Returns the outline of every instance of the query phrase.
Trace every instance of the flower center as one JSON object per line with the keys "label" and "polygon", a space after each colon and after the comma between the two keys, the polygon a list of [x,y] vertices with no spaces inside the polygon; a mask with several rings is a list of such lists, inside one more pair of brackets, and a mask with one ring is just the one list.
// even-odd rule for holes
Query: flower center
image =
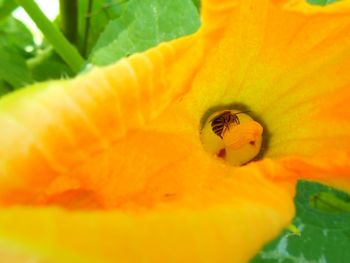
{"label": "flower center", "polygon": [[263,127],[249,116],[246,111],[242,111],[231,109],[218,111],[210,115],[204,123],[201,132],[201,139],[204,149],[210,153],[224,159],[230,164],[234,166],[239,166],[245,164],[255,158],[261,150]]}

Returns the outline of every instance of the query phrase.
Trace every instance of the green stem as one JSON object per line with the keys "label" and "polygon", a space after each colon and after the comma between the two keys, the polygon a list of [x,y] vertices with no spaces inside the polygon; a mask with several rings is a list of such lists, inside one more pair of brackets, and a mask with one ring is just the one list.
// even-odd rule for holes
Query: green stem
{"label": "green stem", "polygon": [[53,24],[43,13],[34,1],[35,0],[15,0],[21,6],[22,6],[41,31],[48,41],[49,41],[56,51],[75,73],[78,73],[81,69],[84,63],[84,59],[82,57],[75,48]]}
{"label": "green stem", "polygon": [[26,63],[29,69],[31,70],[42,63],[52,55],[54,51],[53,50],[52,46],[50,46],[45,49],[41,51],[40,52],[40,53],[35,56],[34,57],[27,60]]}
{"label": "green stem", "polygon": [[60,5],[60,18],[61,28],[63,32],[70,42],[75,45],[77,44],[77,26],[78,4],[78,0],[61,0],[59,1]]}
{"label": "green stem", "polygon": [[88,41],[90,29],[91,19],[91,15],[93,3],[93,0],[88,0],[88,7],[87,12],[85,16],[85,26],[83,40],[82,54],[85,56],[86,56],[87,50]]}

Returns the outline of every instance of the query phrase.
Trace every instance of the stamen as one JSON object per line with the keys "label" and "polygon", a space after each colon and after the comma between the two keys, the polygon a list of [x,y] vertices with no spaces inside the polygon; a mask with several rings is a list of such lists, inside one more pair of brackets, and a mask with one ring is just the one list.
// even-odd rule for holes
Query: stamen
{"label": "stamen", "polygon": [[257,122],[252,119],[248,114],[248,112],[244,112],[237,110],[230,109],[216,112],[208,117],[201,131],[201,139],[204,149],[210,153],[218,157],[223,159],[233,166],[239,166],[247,163],[256,157],[260,151],[262,142],[263,127]]}

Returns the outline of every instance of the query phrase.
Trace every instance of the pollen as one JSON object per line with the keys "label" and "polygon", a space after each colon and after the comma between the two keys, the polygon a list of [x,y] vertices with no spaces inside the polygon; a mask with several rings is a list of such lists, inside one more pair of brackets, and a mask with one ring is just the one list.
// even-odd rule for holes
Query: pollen
{"label": "pollen", "polygon": [[242,111],[231,109],[227,109],[213,113],[207,118],[202,127],[200,135],[203,146],[206,151],[218,158],[223,159],[229,164],[233,166],[241,166],[253,160],[259,153],[261,149],[263,129],[262,125],[249,116],[249,112]]}

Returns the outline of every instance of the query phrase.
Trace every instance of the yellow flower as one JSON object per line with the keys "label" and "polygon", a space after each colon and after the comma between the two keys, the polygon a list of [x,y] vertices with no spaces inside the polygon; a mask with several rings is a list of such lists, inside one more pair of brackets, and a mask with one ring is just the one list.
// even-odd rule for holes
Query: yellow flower
{"label": "yellow flower", "polygon": [[[31,258],[46,262],[246,262],[268,241],[289,224],[294,214],[293,196],[296,180],[300,178],[320,181],[346,190],[350,190],[350,86],[350,1],[341,1],[323,8],[307,5],[303,1],[253,0],[207,0],[202,2],[202,28],[193,35],[160,45],[141,54],[135,54],[108,67],[95,69],[74,79],[40,83],[4,97],[0,102],[0,257],[5,262],[22,262]],[[214,109],[233,109],[243,106],[249,110],[248,115],[255,116],[263,127],[265,144],[260,160],[244,166],[236,167],[204,150],[200,135],[204,117]],[[223,145],[232,145],[232,126]]]}

